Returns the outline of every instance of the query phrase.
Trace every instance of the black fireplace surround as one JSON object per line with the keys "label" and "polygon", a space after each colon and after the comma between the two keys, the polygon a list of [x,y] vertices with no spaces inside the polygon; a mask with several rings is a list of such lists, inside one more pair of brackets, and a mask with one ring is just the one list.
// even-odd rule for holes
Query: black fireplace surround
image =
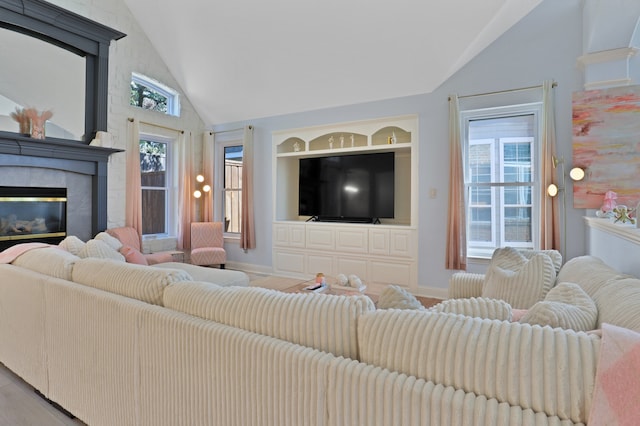
{"label": "black fireplace surround", "polygon": [[[88,145],[98,131],[107,131],[109,50],[110,41],[121,39],[125,34],[43,0],[0,0],[0,27],[19,32],[40,39],[85,58],[86,68],[85,109],[85,131],[82,142],[48,137],[44,140],[37,140],[23,134],[0,131],[0,185],[2,185],[2,166],[41,168],[59,170],[91,176],[91,194],[92,208],[91,229],[93,235],[105,229],[107,224],[107,172],[109,155],[123,150]],[[73,211],[71,204],[68,208]]]}

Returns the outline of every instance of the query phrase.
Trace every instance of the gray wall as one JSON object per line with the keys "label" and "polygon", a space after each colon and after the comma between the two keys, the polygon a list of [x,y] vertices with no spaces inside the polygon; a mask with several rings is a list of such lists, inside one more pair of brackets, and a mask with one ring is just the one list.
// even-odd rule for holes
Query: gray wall
{"label": "gray wall", "polygon": [[[451,92],[463,95],[539,85],[545,80],[554,79],[558,84],[555,93],[558,154],[564,156],[569,164],[571,157],[571,93],[582,89],[582,74],[576,65],[576,60],[582,53],[582,0],[545,0],[542,4],[432,93],[396,99],[254,120],[244,123],[229,123],[214,127],[216,131],[237,128],[244,124],[255,125],[254,137],[256,162],[255,189],[257,249],[245,253],[233,246],[228,248],[229,261],[257,265],[267,269],[271,267],[272,226],[272,132],[284,129],[407,114],[419,114],[419,186],[421,195],[419,201],[419,251],[420,259],[418,275],[420,286],[444,289],[452,272],[444,269],[446,238],[449,149],[448,144],[448,96]],[[585,233],[582,218],[584,210],[573,210],[569,186],[568,193],[567,259],[584,253]],[[430,188],[436,188],[437,198],[429,199],[428,193]]]}

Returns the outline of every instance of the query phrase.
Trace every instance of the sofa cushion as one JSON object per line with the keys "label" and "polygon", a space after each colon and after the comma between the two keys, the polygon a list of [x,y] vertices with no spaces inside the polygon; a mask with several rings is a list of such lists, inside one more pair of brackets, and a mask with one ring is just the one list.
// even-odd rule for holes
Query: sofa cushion
{"label": "sofa cushion", "polygon": [[466,298],[464,299],[452,299],[446,300],[431,307],[428,311],[437,312],[441,312],[490,319],[509,321],[512,316],[511,311],[511,307],[507,302],[500,300],[484,298]]}
{"label": "sofa cushion", "polygon": [[191,276],[182,270],[152,268],[147,266],[116,261],[109,259],[87,258],[79,260],[73,268],[72,281],[78,283],[157,305],[162,305],[163,290],[170,284],[181,281],[191,281]]}
{"label": "sofa cushion", "polygon": [[54,246],[53,247],[37,248],[27,251],[19,256],[10,263],[49,276],[66,280],[71,280],[74,265],[80,258],[69,252],[58,247]]}
{"label": "sofa cushion", "polygon": [[555,270],[552,260],[548,255],[539,252],[532,254],[529,259],[515,249],[510,247],[495,249],[485,277],[482,293],[482,297],[486,298],[503,300],[510,304],[512,308],[521,309],[527,309],[537,302],[543,299],[554,284],[556,277]]}
{"label": "sofa cushion", "polygon": [[[561,419],[586,424],[591,403],[600,344],[598,336],[566,330],[442,313],[436,313],[425,310],[378,310],[365,313],[358,318],[358,334],[360,361],[384,369],[483,396],[488,400],[495,398],[497,402],[533,410],[545,418],[557,416]],[[505,417],[504,424],[521,424],[517,418],[512,418],[510,423]]]}
{"label": "sofa cushion", "polygon": [[125,262],[125,257],[106,243],[104,241],[92,239],[92,240],[87,241],[83,248],[79,251],[78,256],[81,258],[89,258],[110,259],[122,262]]}
{"label": "sofa cushion", "polygon": [[331,353],[335,355],[357,359],[357,319],[364,312],[375,310],[373,302],[366,295],[340,296],[309,293],[286,293],[275,290],[255,287],[223,287],[203,282],[181,282],[167,287],[164,292],[164,306],[171,309],[257,333],[266,335]]}
{"label": "sofa cushion", "polygon": [[604,284],[613,279],[621,279],[629,276],[621,274],[606,264],[599,258],[592,256],[580,256],[572,259],[565,263],[558,275],[557,282],[571,282],[580,285],[585,292],[595,300],[595,294]]}
{"label": "sofa cushion", "polygon": [[165,263],[153,264],[152,267],[157,268],[179,269],[185,271],[192,277],[194,281],[210,282],[222,286],[248,286],[250,281],[249,277],[245,272],[226,269],[213,268],[178,262],[163,262]]}
{"label": "sofa cushion", "polygon": [[65,250],[77,256],[82,249],[86,243],[75,236],[68,236],[58,244],[59,246]]}
{"label": "sofa cushion", "polygon": [[388,285],[381,293],[376,304],[378,309],[423,309],[424,307],[417,298],[406,290],[396,285]]}
{"label": "sofa cushion", "polygon": [[612,279],[603,285],[595,292],[593,297],[598,308],[598,314],[597,327],[601,328],[603,323],[606,323],[640,332],[640,297],[640,279],[633,277]]}
{"label": "sofa cushion", "polygon": [[579,285],[572,283],[559,283],[557,286],[550,290],[545,299],[533,305],[528,311],[520,320],[521,323],[535,324],[543,326],[559,327],[565,329],[571,329],[575,331],[587,331],[595,329],[598,316],[598,311],[595,303],[591,298]]}

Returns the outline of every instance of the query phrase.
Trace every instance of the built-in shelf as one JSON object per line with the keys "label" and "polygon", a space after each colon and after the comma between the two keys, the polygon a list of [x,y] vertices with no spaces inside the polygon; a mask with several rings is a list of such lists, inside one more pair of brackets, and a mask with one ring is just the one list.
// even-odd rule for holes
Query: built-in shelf
{"label": "built-in shelf", "polygon": [[[411,115],[285,130],[273,133],[273,178],[274,184],[273,261],[274,273],[309,278],[320,272],[331,277],[340,273],[358,275],[373,293],[380,291],[389,284],[396,284],[409,288],[417,288],[418,246],[417,242],[418,156],[418,116]],[[374,152],[395,152],[394,181],[394,218],[382,219],[379,224],[353,223],[307,222],[308,217],[299,216],[299,159],[322,156],[344,155]]]}

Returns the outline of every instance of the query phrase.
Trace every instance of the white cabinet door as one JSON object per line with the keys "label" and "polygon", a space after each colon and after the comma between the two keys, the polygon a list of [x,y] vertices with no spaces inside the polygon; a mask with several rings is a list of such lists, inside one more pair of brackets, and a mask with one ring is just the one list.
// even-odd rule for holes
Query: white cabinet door
{"label": "white cabinet door", "polygon": [[332,228],[328,227],[306,226],[306,249],[329,250],[334,250],[335,246],[334,238],[335,240],[334,232]]}
{"label": "white cabinet door", "polygon": [[304,225],[289,225],[289,243],[290,247],[305,248],[305,234],[306,234]]}
{"label": "white cabinet door", "polygon": [[390,244],[389,253],[391,256],[412,257],[415,250],[413,239],[413,235],[415,231],[403,230],[393,230],[390,234]]}
{"label": "white cabinet door", "polygon": [[335,232],[336,236],[336,251],[363,254],[367,252],[368,244],[368,234],[367,229],[348,229],[336,228]]}
{"label": "white cabinet door", "polygon": [[305,257],[303,253],[299,252],[291,252],[287,251],[275,250],[274,253],[273,260],[276,271],[303,274],[305,271]]}
{"label": "white cabinet door", "polygon": [[370,263],[370,269],[371,281],[374,283],[387,285],[394,284],[405,287],[411,287],[411,267],[410,263],[392,262],[377,261]]}
{"label": "white cabinet door", "polygon": [[305,227],[304,225],[284,223],[280,223],[273,226],[273,235],[274,245],[285,247],[305,248]]}
{"label": "white cabinet door", "polygon": [[337,262],[337,272],[344,274],[348,276],[352,274],[356,275],[366,284],[370,278],[368,274],[367,266],[368,262],[366,259],[362,259],[346,257],[338,255]]}
{"label": "white cabinet door", "polygon": [[390,233],[388,229],[369,229],[369,254],[382,255],[389,255],[389,235]]}

